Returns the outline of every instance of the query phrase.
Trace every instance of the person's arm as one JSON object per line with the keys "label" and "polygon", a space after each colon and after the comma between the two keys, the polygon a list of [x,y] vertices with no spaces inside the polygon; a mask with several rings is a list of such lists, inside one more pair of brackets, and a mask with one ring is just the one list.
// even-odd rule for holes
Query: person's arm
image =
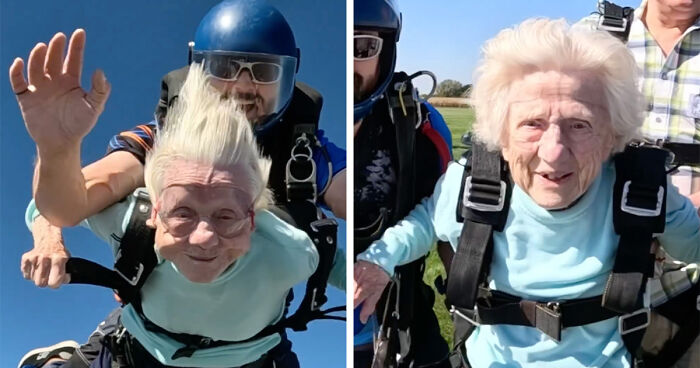
{"label": "person's arm", "polygon": [[111,88],[103,73],[98,70],[92,75],[92,88],[88,93],[80,87],[80,80],[85,42],[85,32],[79,28],[72,35],[65,60],[62,56],[66,41],[66,36],[59,32],[54,36],[48,46],[42,43],[36,45],[29,56],[27,68],[28,81],[24,76],[24,61],[20,58],[15,59],[9,70],[11,84],[19,105],[26,128],[37,146],[37,160],[33,185],[34,194],[38,207],[42,209],[45,217],[59,225],[73,223],[61,221],[60,213],[68,208],[80,211],[87,208],[89,198],[86,188],[86,181],[80,168],[80,149],[83,137],[92,129],[103,110]]}
{"label": "person's arm", "polygon": [[[342,219],[346,219],[346,151],[328,140],[324,135],[323,130],[318,130],[316,136],[321,146],[320,149],[316,149],[313,156],[317,167],[317,183],[319,189],[325,187],[326,180],[331,180],[325,192],[321,193],[322,197],[322,204],[332,211],[335,216]],[[331,172],[328,172],[329,164]]]}
{"label": "person's arm", "polygon": [[337,247],[333,263],[329,276],[328,283],[329,284],[345,292],[347,287],[346,280],[346,254],[344,249],[338,248]]}
{"label": "person's arm", "polygon": [[31,227],[34,243],[33,249],[23,254],[21,260],[21,270],[24,278],[33,281],[37,287],[44,287],[57,288],[70,281],[70,277],[65,273],[65,265],[70,255],[64,244],[62,235],[61,228],[51,225],[46,219],[39,215],[33,222]]}
{"label": "person's arm", "polygon": [[395,266],[406,264],[418,259],[428,253],[432,245],[437,239],[433,221],[436,210],[436,204],[440,191],[438,190],[433,196],[423,199],[404,219],[385,231],[380,240],[375,242],[357,256],[357,261],[365,261],[380,266],[388,275],[393,276]]}
{"label": "person's arm", "polygon": [[689,263],[696,262],[700,262],[700,216],[689,198],[681,195],[676,187],[669,180],[667,187],[666,220],[665,230],[663,234],[659,235],[658,240],[667,252],[676,259]]}
{"label": "person's arm", "polygon": [[331,182],[323,197],[326,204],[337,218],[346,219],[346,170],[344,169],[331,178]]}
{"label": "person's arm", "polygon": [[427,254],[437,238],[435,227],[440,221],[448,221],[449,216],[440,216],[444,213],[452,213],[459,190],[459,184],[464,168],[457,164],[452,164],[448,168],[446,173],[439,179],[431,196],[422,200],[406,217],[394,226],[385,231],[381,239],[369,246],[367,250],[357,256],[357,262],[354,268],[354,307],[363,304],[359,319],[364,323],[374,310],[376,305],[396,266],[409,263]]}

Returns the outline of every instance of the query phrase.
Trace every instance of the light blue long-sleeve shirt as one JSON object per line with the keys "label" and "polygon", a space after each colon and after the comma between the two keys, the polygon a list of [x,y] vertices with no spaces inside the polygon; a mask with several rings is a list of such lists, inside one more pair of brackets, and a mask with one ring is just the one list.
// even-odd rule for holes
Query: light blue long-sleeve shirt
{"label": "light blue long-sleeve shirt", "polygon": [[[509,214],[504,232],[494,232],[494,252],[491,264],[489,282],[491,288],[525,298],[544,301],[583,298],[602,294],[605,283],[613,265],[619,236],[614,233],[612,218],[612,194],[616,171],[612,162],[605,162],[600,173],[580,200],[571,208],[559,211],[549,211],[539,207],[520,187],[514,186]],[[473,367],[629,367],[629,357],[617,329],[617,317],[596,323],[564,329],[559,344],[533,327],[506,325],[484,325],[477,328],[467,341],[468,358]],[[455,214],[464,167],[458,164],[452,164],[437,184],[432,196],[423,200],[405,219],[386,231],[382,239],[373,244],[356,258],[377,264],[392,275],[395,266],[410,262],[426,254],[436,239],[447,241],[456,249],[462,225],[456,221]],[[670,255],[680,260],[694,262],[700,261],[700,220],[690,201],[679,194],[676,188],[668,184],[667,209],[665,232],[658,237]]]}
{"label": "light blue long-sleeve shirt", "polygon": [[[251,237],[251,249],[211,283],[193,283],[180,273],[174,263],[158,257],[158,263],[142,288],[142,305],[144,313],[151,321],[172,332],[207,336],[217,340],[237,341],[246,339],[283,317],[287,293],[292,286],[307,279],[315,271],[320,257],[306,233],[287,224],[268,211],[257,211],[256,216],[256,227]],[[280,342],[279,334],[275,334],[245,343],[198,350],[190,357],[184,357],[173,360],[171,355],[183,345],[166,336],[148,331],[140,317],[131,305],[127,305],[122,312],[122,322],[126,329],[158,360],[165,365],[187,367],[229,367],[243,365],[256,360]],[[116,255],[119,244],[128,224],[136,202],[131,194],[125,201],[120,202],[89,218],[82,223],[108,244]],[[338,250],[328,283],[345,290],[345,259],[343,250]],[[38,213],[32,200],[26,212],[26,220],[29,227]]]}

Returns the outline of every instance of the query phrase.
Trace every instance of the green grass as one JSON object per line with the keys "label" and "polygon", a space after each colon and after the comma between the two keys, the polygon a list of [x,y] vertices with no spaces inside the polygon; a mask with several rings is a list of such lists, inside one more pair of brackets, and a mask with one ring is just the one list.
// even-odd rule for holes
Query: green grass
{"label": "green grass", "polygon": [[474,119],[474,111],[470,108],[446,107],[438,107],[438,111],[443,115],[452,134],[453,153],[454,157],[459,157],[464,151],[464,147],[461,143],[461,138],[463,134],[470,130]]}
{"label": "green grass", "polygon": [[[474,119],[474,114],[472,109],[468,108],[442,107],[437,109],[444,117],[451,132],[453,137],[453,157],[460,157],[465,148],[461,143],[461,136],[466,132],[470,130]],[[451,318],[445,306],[444,301],[445,297],[435,291],[436,297],[436,301],[433,308],[438,318],[442,335],[452,347],[453,333],[453,327]],[[434,245],[426,261],[426,269],[424,275],[424,281],[434,288],[434,281],[438,275],[442,275],[445,279],[445,270],[437,254],[435,246]]]}

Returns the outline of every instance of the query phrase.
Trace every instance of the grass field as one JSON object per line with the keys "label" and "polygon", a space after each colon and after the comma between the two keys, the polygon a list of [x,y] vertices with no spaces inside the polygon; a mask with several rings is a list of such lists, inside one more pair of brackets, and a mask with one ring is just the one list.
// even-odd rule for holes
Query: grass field
{"label": "grass field", "polygon": [[[461,138],[464,133],[470,130],[474,119],[473,109],[467,108],[445,107],[441,107],[437,109],[443,116],[452,134],[453,152],[453,157],[460,157],[465,148],[461,143]],[[448,342],[452,347],[453,330],[451,318],[444,304],[444,296],[436,292],[436,301],[434,307],[436,313],[440,324],[442,334]],[[424,281],[429,285],[434,286],[434,281],[438,275],[442,275],[445,279],[445,272],[434,246],[427,260],[426,269],[424,275]]]}

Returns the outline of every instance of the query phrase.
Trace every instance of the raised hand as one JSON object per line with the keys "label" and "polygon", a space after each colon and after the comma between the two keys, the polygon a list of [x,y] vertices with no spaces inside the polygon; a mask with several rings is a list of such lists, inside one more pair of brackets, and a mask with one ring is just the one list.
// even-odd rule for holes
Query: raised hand
{"label": "raised hand", "polygon": [[92,88],[89,93],[82,89],[80,84],[86,35],[84,30],[78,28],[71,37],[66,58],[62,58],[67,37],[62,33],[56,33],[47,47],[45,43],[39,43],[34,47],[29,56],[27,69],[28,81],[24,76],[24,61],[20,58],[16,58],[9,69],[10,81],[18,102],[27,130],[41,152],[60,152],[65,146],[79,144],[84,136],[92,129],[103,109],[110,92],[110,86],[101,70],[96,70],[92,77]]}

